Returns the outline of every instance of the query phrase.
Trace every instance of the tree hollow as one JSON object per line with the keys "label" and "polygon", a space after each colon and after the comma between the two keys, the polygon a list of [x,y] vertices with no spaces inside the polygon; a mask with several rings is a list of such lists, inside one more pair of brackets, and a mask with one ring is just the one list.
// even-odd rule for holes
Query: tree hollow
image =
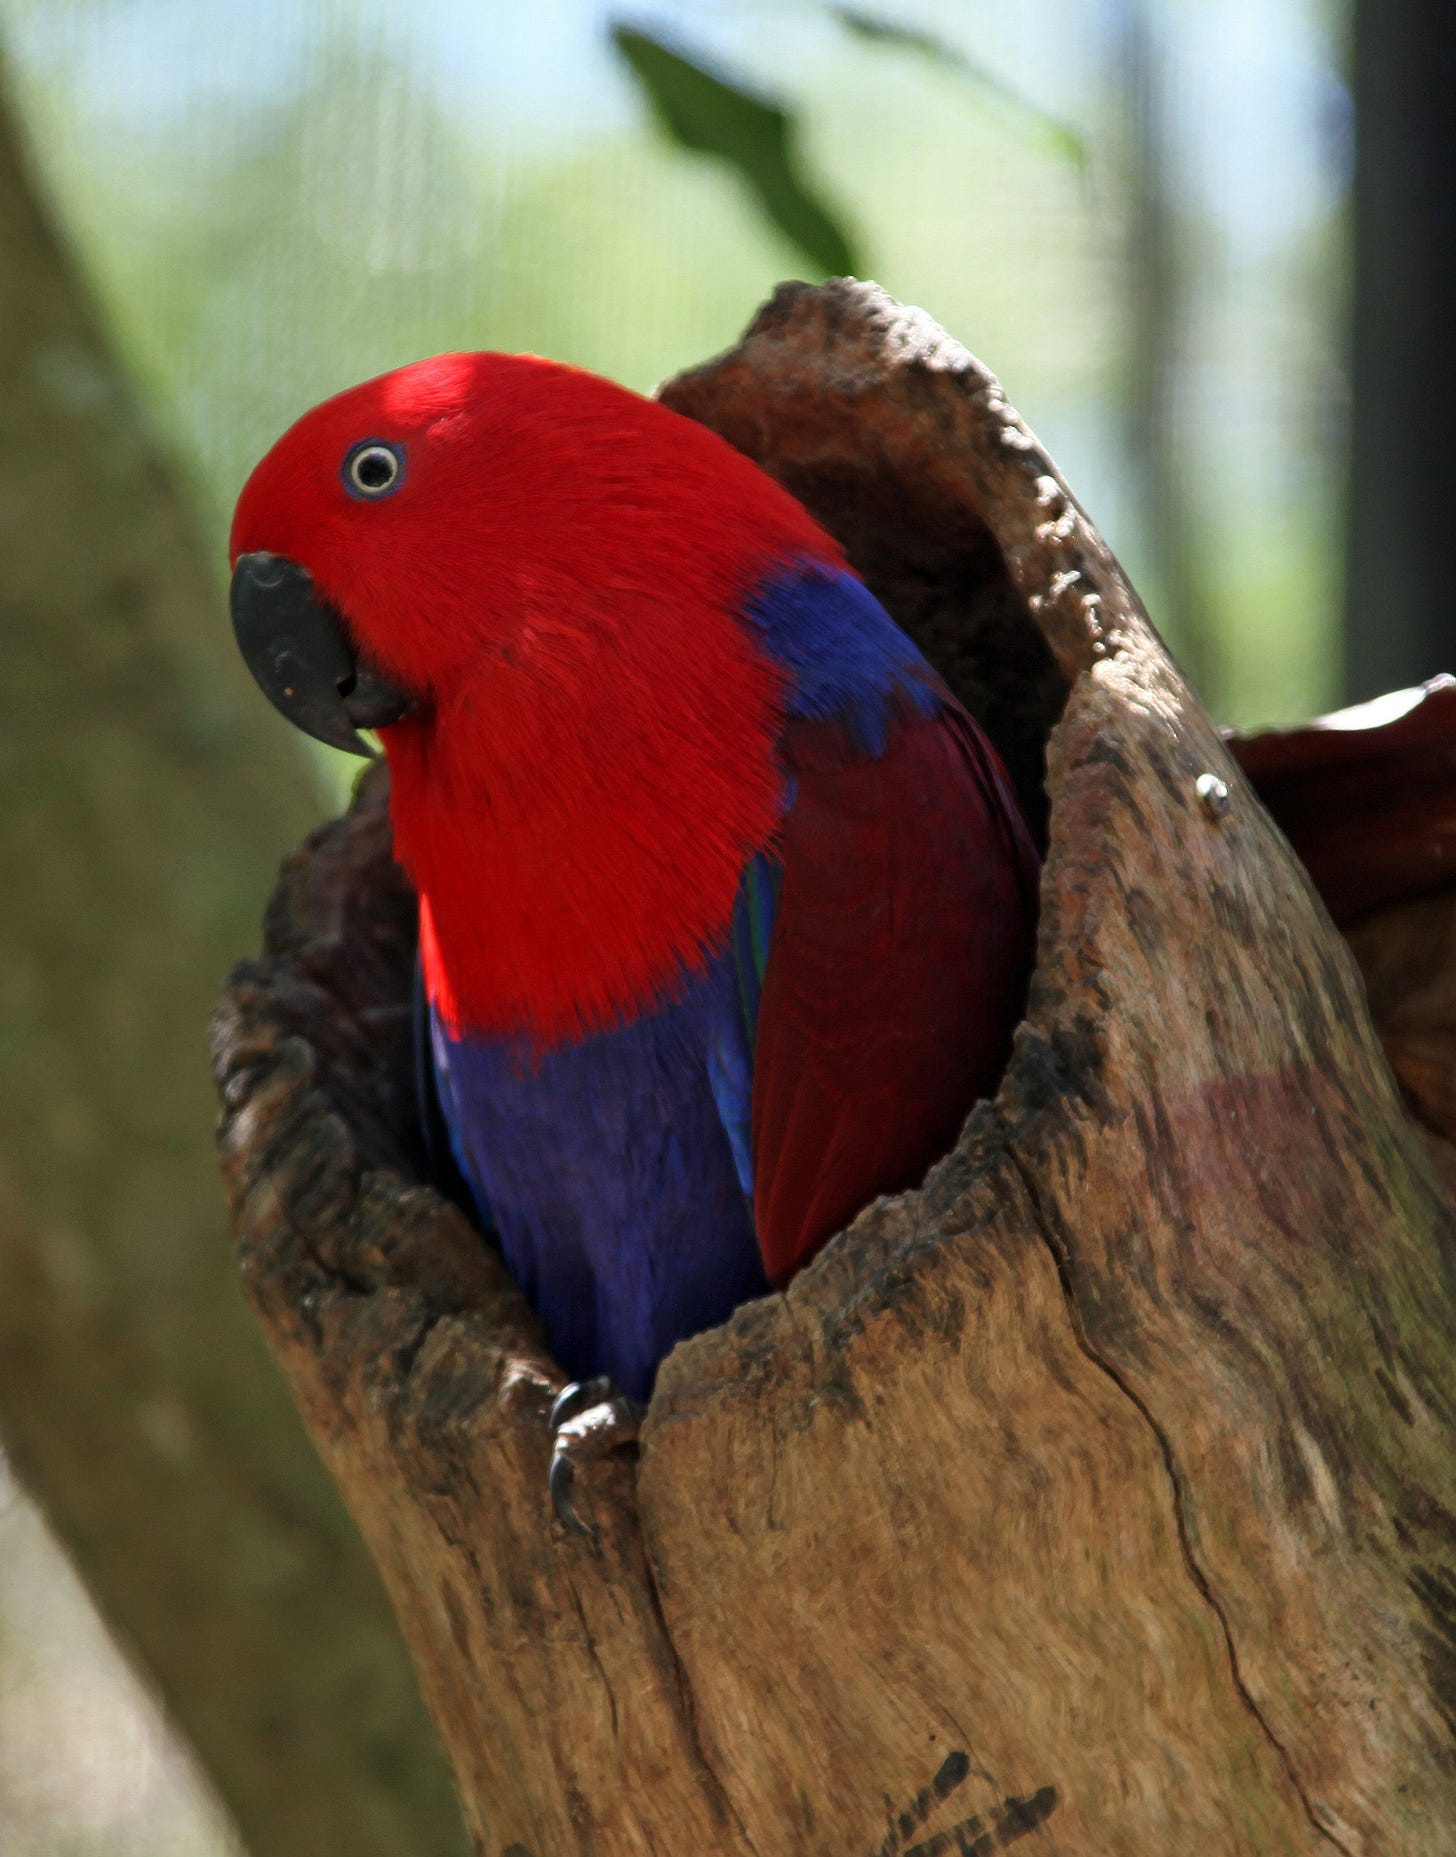
{"label": "tree hollow", "polygon": [[1456,1367],[1451,1206],[1441,1183],[1442,1146],[1415,1122],[1387,1066],[1349,946],[1161,644],[1114,559],[993,378],[932,323],[866,284],[782,288],[731,353],[670,383],[662,397],[753,455],[808,503],[993,734],[1046,846],[1037,969],[1007,1078],[920,1190],[874,1204],[789,1287],[676,1350],[661,1369],[639,1451],[591,1470],[584,1494],[597,1539],[570,1539],[548,1520],[548,1408],[562,1377],[499,1260],[460,1212],[421,1183],[407,1050],[413,902],[391,859],[383,775],[366,775],[350,816],[317,832],[286,868],[269,912],[264,955],[231,977],[214,1038],[233,1229],[249,1290],[304,1416],[384,1575],[456,1775],[478,1850],[510,1857],[691,1851],[921,1857],[1019,1847],[1069,1857],[1164,1857],[1175,1840],[1196,1853],[1447,1853],[1456,1819]]}

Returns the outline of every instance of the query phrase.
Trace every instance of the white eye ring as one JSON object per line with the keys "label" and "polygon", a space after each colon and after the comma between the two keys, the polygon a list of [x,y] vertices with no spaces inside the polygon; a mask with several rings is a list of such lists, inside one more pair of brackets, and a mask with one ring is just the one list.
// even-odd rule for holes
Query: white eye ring
{"label": "white eye ring", "polygon": [[352,449],[346,458],[343,473],[346,487],[353,495],[368,499],[378,499],[391,493],[402,480],[404,469],[403,455],[397,448],[380,441],[365,441]]}

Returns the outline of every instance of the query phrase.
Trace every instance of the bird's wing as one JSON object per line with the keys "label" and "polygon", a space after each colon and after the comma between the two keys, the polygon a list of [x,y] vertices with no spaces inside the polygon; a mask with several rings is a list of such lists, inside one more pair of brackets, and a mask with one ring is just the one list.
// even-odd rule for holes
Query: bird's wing
{"label": "bird's wing", "polygon": [[[759,986],[753,1025],[748,1159],[756,1229],[767,1273],[780,1286],[873,1196],[910,1187],[953,1144],[971,1104],[996,1086],[1023,1002],[1033,939],[1037,860],[1000,762],[973,721],[949,699],[932,713],[900,714],[881,752],[870,755],[839,720],[791,720],[783,742],[793,790],[778,845],[778,882],[768,896],[772,925],[765,962],[746,973]],[[762,942],[764,915],[741,897],[736,941]]]}

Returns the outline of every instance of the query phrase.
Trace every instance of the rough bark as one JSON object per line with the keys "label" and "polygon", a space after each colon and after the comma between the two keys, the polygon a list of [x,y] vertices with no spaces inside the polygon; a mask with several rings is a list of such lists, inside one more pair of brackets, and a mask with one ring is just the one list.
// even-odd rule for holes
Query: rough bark
{"label": "rough bark", "polygon": [[443,1764],[373,1570],[303,1433],[238,1291],[217,1202],[200,1028],[222,972],[253,934],[257,896],[310,816],[306,766],[262,714],[227,638],[220,585],[201,560],[189,515],[136,410],[72,267],[43,219],[0,105],[0,614],[6,691],[0,737],[0,1020],[0,1429],[27,1485],[40,1499],[109,1621],[160,1690],[253,1849],[273,1857],[451,1851],[463,1841]]}
{"label": "rough bark", "polygon": [[1050,811],[1037,971],[1007,1079],[919,1191],[873,1205],[791,1287],[676,1350],[662,1368],[640,1445],[586,1478],[595,1542],[567,1538],[547,1518],[548,1402],[562,1378],[493,1250],[416,1176],[403,1015],[413,936],[410,896],[391,862],[383,776],[291,863],[270,910],[265,956],[235,973],[216,1024],[224,1164],[246,1283],[306,1417],[384,1573],[458,1778],[478,1850],[515,1857],[687,1850],[919,1857],[1021,1846],[1072,1857],[1346,1851],[1408,1857],[1447,1851],[1456,1814],[1456,1488],[1452,1217],[1429,1146],[1391,1080],[1352,959],[1299,865],[1170,662],[1111,556],[992,378],[930,323],[864,285],[783,289],[736,351],[670,384],[665,397],[765,463],[817,512],[1007,747],[1027,791],[1046,743]]}

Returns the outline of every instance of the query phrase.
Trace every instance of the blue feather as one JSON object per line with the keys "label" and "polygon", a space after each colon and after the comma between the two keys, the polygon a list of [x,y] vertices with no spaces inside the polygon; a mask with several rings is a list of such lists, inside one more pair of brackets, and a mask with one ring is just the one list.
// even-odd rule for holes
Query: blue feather
{"label": "blue feather", "polygon": [[776,861],[761,852],[748,861],[735,899],[730,944],[739,1011],[733,1019],[720,1026],[709,1054],[709,1076],[714,1097],[733,1155],[744,1196],[751,1199],[754,1185],[751,1145],[753,1054],[761,993],[781,883],[781,871]]}
{"label": "blue feather", "polygon": [[933,714],[945,700],[945,689],[919,651],[860,580],[849,572],[806,561],[788,573],[779,570],[745,605],[746,618],[790,680],[789,714],[809,720],[838,721],[846,725],[858,752],[877,759],[887,747],[898,701],[922,716]]}
{"label": "blue feather", "polygon": [[436,1021],[433,1042],[441,1097],[461,1165],[498,1235],[506,1264],[542,1317],[554,1355],[577,1378],[605,1372],[630,1395],[646,1399],[659,1361],[679,1339],[724,1320],[736,1305],[768,1289],[733,1144],[715,1092],[714,1065],[720,1063],[734,1101],[750,1071],[735,962],[727,950],[671,1005],[583,1041],[536,1053],[525,1039],[451,1038]]}

